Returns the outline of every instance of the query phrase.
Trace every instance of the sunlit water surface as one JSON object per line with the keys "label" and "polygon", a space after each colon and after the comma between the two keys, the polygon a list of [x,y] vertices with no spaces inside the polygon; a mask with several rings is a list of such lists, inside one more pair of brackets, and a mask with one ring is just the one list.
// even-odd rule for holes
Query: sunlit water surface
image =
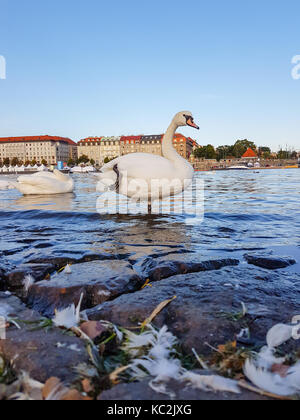
{"label": "sunlit water surface", "polygon": [[[95,207],[100,194],[96,192],[97,174],[74,175],[76,188],[74,194],[51,196],[30,196],[24,197],[16,190],[0,191],[0,223],[1,239],[0,246],[1,266],[17,265],[36,257],[48,255],[79,255],[84,252],[113,254],[118,258],[135,258],[162,252],[168,247],[197,253],[202,256],[241,256],[249,251],[272,252],[276,254],[292,256],[300,262],[300,169],[289,170],[239,171],[197,173],[196,178],[204,181],[204,219],[187,214],[171,215],[135,215],[99,215]],[[16,176],[0,176],[0,180],[15,180]],[[300,271],[298,264],[290,269]],[[196,204],[191,202],[191,209]],[[199,206],[203,205],[200,198]]]}

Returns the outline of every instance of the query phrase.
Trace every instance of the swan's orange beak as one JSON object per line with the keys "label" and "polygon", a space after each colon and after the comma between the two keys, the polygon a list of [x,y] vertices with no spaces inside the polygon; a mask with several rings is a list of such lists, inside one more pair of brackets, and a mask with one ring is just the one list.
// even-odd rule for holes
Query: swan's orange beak
{"label": "swan's orange beak", "polygon": [[198,130],[201,128],[195,124],[193,119],[191,116],[188,120],[187,118],[187,125],[194,128]]}

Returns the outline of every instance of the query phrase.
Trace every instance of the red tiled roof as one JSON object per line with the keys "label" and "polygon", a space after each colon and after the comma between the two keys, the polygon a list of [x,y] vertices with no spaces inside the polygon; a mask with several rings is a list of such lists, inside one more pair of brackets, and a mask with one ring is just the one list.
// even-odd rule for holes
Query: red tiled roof
{"label": "red tiled roof", "polygon": [[62,141],[74,146],[78,145],[73,141],[71,139],[62,137],[55,136],[51,136],[45,135],[47,136],[35,136],[15,137],[8,137],[0,138],[0,142],[4,143],[17,142],[30,142],[37,141],[35,142],[52,141]]}
{"label": "red tiled roof", "polygon": [[255,152],[250,148],[248,148],[248,149],[244,155],[243,154],[242,158],[256,158],[258,157],[256,153],[257,152]]}
{"label": "red tiled roof", "polygon": [[121,142],[130,141],[135,141],[133,142],[137,143],[141,141],[142,135],[135,136],[131,135],[133,136],[122,136],[120,140]]}

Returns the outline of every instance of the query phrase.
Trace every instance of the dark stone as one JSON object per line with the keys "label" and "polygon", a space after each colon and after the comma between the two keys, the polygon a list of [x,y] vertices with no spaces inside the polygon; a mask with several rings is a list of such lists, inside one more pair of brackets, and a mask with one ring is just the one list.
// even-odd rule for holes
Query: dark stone
{"label": "dark stone", "polygon": [[[198,389],[195,389],[190,386],[186,386],[181,382],[173,380],[168,383],[167,387],[175,396],[173,400],[180,401],[217,400],[215,401],[224,400],[268,400],[268,398],[253,393],[249,391],[241,390],[241,394],[214,392],[205,392]],[[100,395],[99,400],[106,401],[140,401],[144,400],[149,401],[166,401],[170,400],[170,397],[164,394],[158,393],[151,389],[149,385],[149,380],[144,380],[146,381],[126,384],[120,384],[107,391],[105,391]]]}
{"label": "dark stone", "polygon": [[245,257],[245,258],[248,263],[259,267],[271,270],[273,270],[285,268],[290,266],[296,264],[295,260],[291,258],[286,257],[268,256],[247,254],[243,256]]}
{"label": "dark stone", "polygon": [[96,261],[87,263],[72,265],[72,274],[66,274],[65,272],[57,273],[49,280],[36,283],[30,288],[28,295],[28,304],[34,309],[46,316],[52,317],[55,309],[63,308],[68,306],[73,303],[78,303],[82,292],[84,295],[82,309],[90,308],[103,302],[117,297],[122,294],[132,293],[142,287],[143,282],[129,264],[123,261],[116,260],[114,261]]}
{"label": "dark stone", "polygon": [[197,273],[197,272],[218,270],[227,266],[235,266],[239,265],[239,260],[235,259],[210,259],[202,261],[196,261],[195,254],[182,256],[179,257],[177,254],[172,254],[167,257],[155,259],[151,257],[144,259],[141,263],[136,265],[137,270],[144,278],[148,278],[152,281],[159,281],[166,278],[180,274]]}
{"label": "dark stone", "polygon": [[0,268],[0,290],[4,290],[6,289],[6,285],[5,274],[4,270]]}
{"label": "dark stone", "polygon": [[18,268],[10,272],[6,276],[6,280],[7,288],[12,291],[17,291],[23,289],[23,285],[24,279],[27,275],[30,275],[37,281],[43,280],[49,274],[53,273],[55,270],[54,266],[49,264],[26,264],[18,266]]}
{"label": "dark stone", "polygon": [[[132,294],[118,298],[87,311],[90,320],[108,320],[118,325],[126,327],[137,326],[139,322],[143,322],[162,301],[176,296],[178,297],[155,318],[154,325],[160,327],[166,324],[170,329],[180,340],[185,351],[190,352],[193,347],[201,354],[207,354],[212,352],[206,343],[215,346],[234,340],[241,329],[247,326],[250,328],[252,342],[259,346],[264,345],[267,331],[275,324],[280,323],[290,322],[292,317],[299,314],[300,286],[300,276],[296,274],[291,275],[284,273],[277,274],[253,267],[227,267],[217,271],[205,272],[174,276],[154,283],[149,287]],[[248,309],[248,314],[242,319],[235,319],[234,315],[242,312],[241,302],[245,303]]]}
{"label": "dark stone", "polygon": [[[13,365],[14,369],[17,373],[26,372],[34,379],[43,383],[52,376],[56,376],[67,384],[74,382],[78,378],[74,368],[81,363],[88,363],[89,357],[85,348],[85,342],[76,337],[66,335],[59,329],[54,327],[48,330],[44,329],[32,330],[39,324],[28,324],[28,322],[40,322],[40,315],[34,311],[27,309],[18,298],[11,296],[4,299],[0,297],[0,308],[5,309],[6,314],[21,321],[17,321],[22,329],[17,329],[13,324],[6,330],[6,340],[0,340],[0,353],[5,359],[9,361],[13,360]],[[57,347],[58,343],[64,344],[62,348]],[[73,350],[69,346],[76,346]]]}

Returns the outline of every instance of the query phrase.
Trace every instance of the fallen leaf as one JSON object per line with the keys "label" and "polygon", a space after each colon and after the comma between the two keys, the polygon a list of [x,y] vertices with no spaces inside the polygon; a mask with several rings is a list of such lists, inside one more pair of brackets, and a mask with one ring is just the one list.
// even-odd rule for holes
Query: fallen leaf
{"label": "fallen leaf", "polygon": [[81,331],[85,333],[89,338],[93,340],[98,337],[107,330],[99,321],[89,321],[82,323],[80,327]]}
{"label": "fallen leaf", "polygon": [[178,297],[176,296],[175,296],[171,299],[169,299],[159,304],[157,307],[150,316],[150,317],[145,320],[141,325],[142,330],[144,328],[152,322],[161,311],[173,301]]}
{"label": "fallen leaf", "polygon": [[61,385],[60,379],[56,377],[50,377],[46,382],[42,391],[42,395],[44,400],[46,400],[48,397],[53,391],[58,389]]}

